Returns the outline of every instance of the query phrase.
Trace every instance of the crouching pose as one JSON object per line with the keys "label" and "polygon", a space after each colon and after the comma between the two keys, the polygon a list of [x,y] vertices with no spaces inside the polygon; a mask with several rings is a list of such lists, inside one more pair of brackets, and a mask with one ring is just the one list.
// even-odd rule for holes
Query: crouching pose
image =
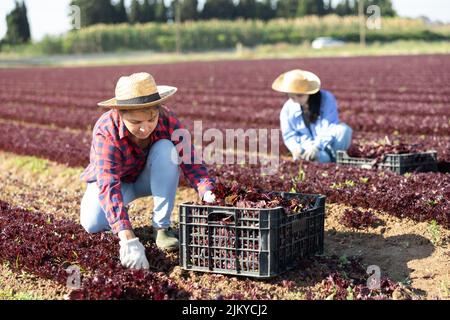
{"label": "crouching pose", "polygon": [[289,99],[285,103],[280,114],[280,122],[283,140],[295,160],[301,159],[310,161],[327,162],[336,162],[336,150],[347,150],[351,144],[352,130],[348,125],[339,122],[338,109],[335,97],[328,91],[320,89],[321,85],[320,79],[314,74],[307,71],[297,69],[281,74],[273,83],[272,87],[275,91],[286,93]]}
{"label": "crouching pose", "polygon": [[153,236],[157,246],[167,250],[177,250],[179,241],[170,226],[172,212],[181,169],[189,182],[198,191],[200,198],[207,202],[214,202],[213,184],[204,165],[195,162],[194,145],[191,149],[190,164],[179,161],[181,155],[177,151],[171,137],[174,130],[183,128],[176,116],[161,104],[177,91],[176,87],[164,86],[157,86],[152,76],[147,73],[137,73],[127,77],[121,77],[116,84],[115,98],[99,103],[99,107],[110,108],[98,120],[94,126],[92,143],[90,151],[90,163],[81,175],[81,179],[89,184],[81,201],[80,222],[87,232],[92,233],[111,231],[119,236],[120,242],[120,259],[123,266],[138,269],[149,267],[144,247],[134,233],[127,211],[127,205],[135,199],[148,196],[153,196],[154,205],[152,218]]}

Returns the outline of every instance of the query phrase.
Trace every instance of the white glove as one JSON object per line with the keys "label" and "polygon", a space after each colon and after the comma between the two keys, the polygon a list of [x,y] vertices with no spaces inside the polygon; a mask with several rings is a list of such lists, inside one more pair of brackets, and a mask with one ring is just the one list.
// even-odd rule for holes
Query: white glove
{"label": "white glove", "polygon": [[300,148],[298,148],[293,151],[292,150],[293,160],[296,161],[300,159],[304,159],[303,158],[304,149],[303,149],[299,147]]}
{"label": "white glove", "polygon": [[216,201],[216,197],[215,196],[212,192],[213,191],[206,191],[204,195],[203,196],[203,201],[207,202],[208,203],[214,203]]}
{"label": "white glove", "polygon": [[145,255],[145,248],[139,240],[138,237],[130,240],[120,240],[120,258],[122,266],[133,269],[149,269],[149,263]]}
{"label": "white glove", "polygon": [[303,159],[309,161],[314,161],[316,158],[319,152],[319,150],[315,145],[311,144],[305,147],[305,150],[302,156]]}

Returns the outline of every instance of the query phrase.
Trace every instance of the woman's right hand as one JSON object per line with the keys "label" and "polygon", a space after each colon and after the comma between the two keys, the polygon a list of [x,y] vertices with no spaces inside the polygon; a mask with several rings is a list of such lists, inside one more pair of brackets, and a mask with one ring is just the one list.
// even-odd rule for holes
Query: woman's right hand
{"label": "woman's right hand", "polygon": [[145,248],[136,236],[132,230],[123,230],[118,233],[120,240],[120,258],[122,266],[127,268],[138,269],[148,269],[149,265],[148,261],[145,255]]}
{"label": "woman's right hand", "polygon": [[149,269],[149,263],[146,257],[145,252],[145,248],[142,244],[137,237],[130,240],[120,240],[120,258],[122,266],[133,269]]}
{"label": "woman's right hand", "polygon": [[214,203],[216,201],[216,197],[214,193],[211,191],[207,191],[203,196],[203,201],[207,203]]}

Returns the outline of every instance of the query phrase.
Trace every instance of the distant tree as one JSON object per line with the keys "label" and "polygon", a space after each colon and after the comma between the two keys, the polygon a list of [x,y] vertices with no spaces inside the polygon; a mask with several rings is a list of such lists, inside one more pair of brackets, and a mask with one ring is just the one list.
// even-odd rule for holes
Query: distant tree
{"label": "distant tree", "polygon": [[234,4],[232,0],[206,0],[201,14],[202,19],[225,19],[229,20],[234,19],[235,15],[235,8]]}
{"label": "distant tree", "polygon": [[299,5],[299,0],[279,0],[277,3],[276,16],[282,18],[292,18],[296,16]]}
{"label": "distant tree", "polygon": [[333,2],[332,0],[328,0],[325,4],[325,13],[328,14],[334,13],[333,10],[334,12],[333,6]]}
{"label": "distant tree", "polygon": [[117,23],[124,23],[128,22],[128,18],[126,9],[125,4],[125,0],[120,0],[115,6],[115,17],[114,22]]}
{"label": "distant tree", "polygon": [[94,0],[96,1],[88,0],[72,0],[69,5],[76,5],[80,7],[81,13],[81,26],[84,27],[100,23],[110,24],[115,22],[116,18],[115,9],[110,0]]}
{"label": "distant tree", "polygon": [[20,3],[16,1],[15,4],[15,8],[6,16],[7,30],[4,41],[2,42],[15,45],[29,42],[31,37],[30,33],[30,29],[27,14],[27,10],[26,6],[24,2]]}
{"label": "distant tree", "polygon": [[154,0],[143,0],[142,6],[141,9],[141,22],[150,22],[155,20],[155,12],[156,4]]}
{"label": "distant tree", "polygon": [[310,15],[316,15],[321,16],[325,15],[326,11],[324,1],[322,0],[299,0],[299,3],[297,9],[297,16],[300,17]]}
{"label": "distant tree", "polygon": [[22,36],[25,42],[27,42],[30,40],[31,36],[30,28],[28,19],[27,10],[24,0],[21,5],[20,24],[20,33]]}
{"label": "distant tree", "polygon": [[264,0],[260,1],[257,1],[256,5],[256,9],[257,15],[256,13],[257,18],[267,21],[268,20],[275,18],[276,14],[276,10],[273,5],[271,0]]}
{"label": "distant tree", "polygon": [[183,0],[181,1],[180,2],[180,7],[181,13],[180,17],[182,21],[191,20],[196,20],[199,18],[198,5],[198,0]]}
{"label": "distant tree", "polygon": [[[386,17],[389,16],[396,16],[397,14],[393,7],[391,0],[364,0],[364,11],[367,15],[367,7],[374,5],[379,6],[381,15]],[[358,10],[359,0],[344,0],[337,4],[334,10],[335,13],[342,16],[351,15],[358,15]]]}
{"label": "distant tree", "polygon": [[384,16],[388,16],[392,17],[397,15],[396,11],[393,8],[392,1],[390,0],[366,0],[365,3],[365,12],[367,12],[367,7],[371,5],[376,5],[380,7],[381,15]]}
{"label": "distant tree", "polygon": [[130,5],[130,9],[128,19],[131,24],[141,23],[143,21],[142,6],[139,0],[132,0]]}
{"label": "distant tree", "polygon": [[167,22],[168,18],[168,11],[164,3],[164,0],[156,0],[155,9],[155,21],[158,22]]}
{"label": "distant tree", "polygon": [[357,2],[356,4],[354,0],[344,0],[337,4],[337,5],[334,10],[337,15],[344,16],[353,15],[357,15]]}
{"label": "distant tree", "polygon": [[257,13],[257,4],[256,0],[239,0],[239,2],[237,6],[236,7],[236,12],[235,16],[238,18],[249,19],[253,19],[258,18]]}

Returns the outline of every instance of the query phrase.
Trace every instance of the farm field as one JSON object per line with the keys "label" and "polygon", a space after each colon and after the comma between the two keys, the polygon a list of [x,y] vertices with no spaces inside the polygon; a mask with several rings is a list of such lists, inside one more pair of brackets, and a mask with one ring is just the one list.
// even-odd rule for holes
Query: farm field
{"label": "farm field", "polygon": [[[189,62],[172,64],[101,67],[0,69],[0,263],[1,298],[9,290],[48,299],[137,299],[450,299],[450,127],[450,55],[423,55],[418,56],[402,56],[210,62]],[[271,190],[321,194],[327,197],[325,225],[325,254],[298,261],[299,267],[269,281],[183,271],[178,265],[178,254],[160,252],[150,238],[149,222],[152,204],[151,198],[136,200],[130,208],[130,215],[137,234],[144,242],[152,269],[147,272],[125,270],[119,265],[118,243],[111,234],[87,235],[79,225],[79,205],[85,187],[77,178],[88,163],[93,124],[104,111],[96,107],[97,102],[113,96],[115,83],[120,76],[142,71],[151,73],[158,83],[177,86],[180,90],[166,105],[177,114],[189,129],[194,129],[194,121],[202,121],[203,129],[279,129],[279,112],[286,97],[270,90],[273,79],[282,72],[294,68],[309,69],[321,77],[323,88],[336,95],[340,112],[340,119],[352,127],[354,142],[396,141],[417,145],[424,150],[435,150],[438,154],[438,172],[397,174],[392,173],[308,162],[293,163],[280,139],[281,160],[276,175],[261,175],[259,164],[209,165],[210,174],[223,183],[238,183],[243,186]],[[73,263],[81,267],[84,280],[81,289],[70,292],[65,286],[67,278],[65,268]],[[368,265],[379,265],[383,276],[380,291],[366,287]],[[182,182],[177,193],[177,204],[196,199],[195,192]]]}

